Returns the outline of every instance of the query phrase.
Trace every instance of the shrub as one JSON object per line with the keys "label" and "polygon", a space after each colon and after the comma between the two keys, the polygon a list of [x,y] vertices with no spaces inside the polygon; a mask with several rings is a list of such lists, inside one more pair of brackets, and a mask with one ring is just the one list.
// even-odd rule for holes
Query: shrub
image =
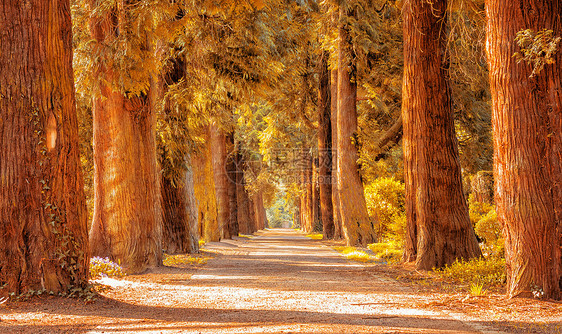
{"label": "shrub", "polygon": [[497,218],[495,208],[492,208],[487,214],[476,223],[475,230],[477,234],[483,241],[480,245],[485,256],[504,257],[504,241],[502,233],[502,227]]}
{"label": "shrub", "polygon": [[403,253],[402,248],[397,242],[389,241],[391,242],[369,244],[368,247],[376,256],[377,258],[385,260],[390,263],[398,263],[402,261],[402,257]]}
{"label": "shrub", "polygon": [[124,273],[122,268],[119,264],[112,262],[109,258],[93,257],[90,260],[90,267],[89,265],[90,273],[90,278],[94,279],[102,277],[123,277]]}
{"label": "shrub", "polygon": [[373,259],[373,257],[364,251],[356,248],[354,247],[346,246],[342,246],[344,247],[334,247],[334,249],[344,255],[347,259],[362,262],[368,262]]}
{"label": "shrub", "polygon": [[434,271],[441,277],[447,280],[474,285],[481,284],[479,285],[495,286],[503,284],[506,280],[505,265],[505,259],[501,258],[478,258],[467,261],[456,261],[452,264],[441,269],[435,269]]}
{"label": "shrub", "polygon": [[172,255],[164,254],[163,264],[166,266],[173,267],[189,266],[198,265],[202,265],[207,263],[208,257],[198,256],[191,256],[188,254],[184,254]]}
{"label": "shrub", "polygon": [[373,221],[379,221],[379,229],[378,233],[380,239],[392,240],[401,244],[404,238],[406,222],[405,209],[405,187],[403,183],[393,178],[382,177],[375,180],[365,187],[365,195],[369,214]]}

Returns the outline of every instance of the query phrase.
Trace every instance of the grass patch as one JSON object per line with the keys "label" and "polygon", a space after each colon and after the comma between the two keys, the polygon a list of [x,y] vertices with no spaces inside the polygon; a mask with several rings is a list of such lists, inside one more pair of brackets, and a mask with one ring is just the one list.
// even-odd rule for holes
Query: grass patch
{"label": "grass patch", "polygon": [[374,257],[362,250],[358,249],[354,247],[346,246],[336,246],[338,247],[334,247],[334,249],[346,257],[347,259],[355,261],[364,262],[369,262],[376,259]]}
{"label": "grass patch", "polygon": [[305,235],[309,238],[315,240],[322,240],[323,238],[323,234],[321,233],[317,233],[315,234],[311,234]]}
{"label": "grass patch", "polygon": [[399,263],[402,261],[403,251],[400,246],[393,242],[386,242],[384,243],[377,243],[369,244],[368,247],[375,255],[378,258],[384,260],[389,263]]}
{"label": "grass patch", "polygon": [[253,235],[239,234],[238,236],[242,238],[253,239],[254,237]]}
{"label": "grass patch", "polygon": [[202,256],[196,256],[188,254],[168,255],[164,253],[163,265],[171,267],[178,267],[195,266],[202,265],[206,264],[210,257]]}
{"label": "grass patch", "polygon": [[463,284],[489,286],[499,286],[504,284],[506,280],[505,265],[505,259],[501,258],[479,258],[466,261],[456,261],[452,264],[441,269],[435,269],[434,272],[439,276],[445,280]]}

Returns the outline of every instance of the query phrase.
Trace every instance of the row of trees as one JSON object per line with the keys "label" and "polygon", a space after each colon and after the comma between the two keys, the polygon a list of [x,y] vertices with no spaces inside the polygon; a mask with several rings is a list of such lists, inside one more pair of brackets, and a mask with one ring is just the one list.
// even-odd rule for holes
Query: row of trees
{"label": "row of trees", "polygon": [[[486,126],[474,126],[487,88],[467,89],[472,82],[460,80],[460,73],[478,72],[472,79],[486,75],[477,59],[466,65],[453,45],[463,45],[474,36],[459,33],[455,22],[474,27],[478,16],[452,0],[410,0],[402,2],[370,0],[331,2],[240,1],[73,1],[73,33],[69,0],[31,1],[24,3],[9,0],[0,19],[7,32],[1,36],[0,113],[1,223],[0,282],[5,292],[17,292],[41,288],[58,292],[87,285],[87,263],[91,255],[108,256],[133,273],[161,264],[163,249],[171,253],[198,251],[198,238],[217,240],[261,229],[265,223],[265,207],[273,203],[280,188],[296,211],[296,221],[305,231],[322,230],[326,238],[344,238],[349,245],[365,245],[377,241],[376,217],[369,217],[363,189],[365,182],[379,174],[381,160],[400,174],[403,159],[407,219],[404,259],[424,270],[481,255],[469,217],[462,181],[462,169],[483,169],[489,161],[467,157],[469,151],[486,152]],[[486,8],[487,42],[495,153],[494,167],[498,215],[505,231],[509,295],[525,294],[535,287],[551,297],[559,298],[562,273],[562,228],[558,219],[560,78],[555,33],[560,31],[560,3],[537,0],[465,2],[477,11]],[[459,133],[476,139],[458,144]],[[84,195],[80,163],[87,175]],[[90,227],[86,202],[93,216]],[[402,139],[403,157],[396,145]],[[512,56],[519,50],[522,63]]]}

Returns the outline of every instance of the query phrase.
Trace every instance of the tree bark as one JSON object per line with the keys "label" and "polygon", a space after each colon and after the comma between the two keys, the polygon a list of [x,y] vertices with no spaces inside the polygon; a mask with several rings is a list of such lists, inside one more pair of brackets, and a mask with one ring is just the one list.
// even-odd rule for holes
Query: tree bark
{"label": "tree bark", "polygon": [[328,67],[328,60],[329,56],[328,52],[324,52],[321,57],[319,66],[318,123],[318,151],[319,156],[318,179],[320,202],[320,209],[324,239],[333,239],[335,234],[335,229],[333,216],[332,193],[332,147],[331,108],[330,73]]}
{"label": "tree bark", "polygon": [[554,56],[554,64],[545,66],[536,76],[531,77],[533,67],[523,62],[517,63],[513,56],[519,49],[514,41],[517,32],[524,29],[538,31],[549,29],[559,36],[562,29],[562,1],[529,0],[525,1],[487,0],[486,4],[487,20],[487,52],[490,70],[491,91],[493,100],[494,164],[494,177],[498,219],[504,227],[507,269],[507,290],[509,296],[531,296],[532,292],[542,291],[545,298],[561,298],[562,273],[561,264],[562,228],[561,205],[562,201],[560,156],[562,133],[562,99],[560,91],[562,55],[560,49]]}
{"label": "tree bark", "polygon": [[200,152],[192,157],[192,167],[194,179],[194,190],[198,205],[198,211],[199,231],[202,239],[207,242],[213,242],[220,241],[220,237],[217,216],[217,205],[215,192],[214,177],[212,162],[212,158],[209,128],[205,134],[206,141],[204,149]]}
{"label": "tree bark", "polygon": [[245,188],[244,167],[244,161],[242,156],[239,152],[237,155],[237,165],[236,163],[237,171],[237,179],[236,187],[237,199],[237,219],[239,227],[240,234],[249,234],[253,233],[250,209],[250,202],[248,194]]}
{"label": "tree bark", "polygon": [[3,32],[0,37],[0,170],[0,283],[3,288],[1,294],[8,293],[18,294],[43,288],[55,292],[66,292],[77,287],[85,287],[88,283],[88,263],[87,216],[78,145],[78,125],[76,112],[72,66],[72,38],[69,0],[33,0],[25,2],[8,0],[3,2],[0,22]]}
{"label": "tree bark", "polygon": [[439,0],[429,3],[423,0],[408,0],[404,6],[404,72],[402,113],[404,132],[404,151],[406,194],[407,230],[405,257],[407,261],[416,261],[416,268],[427,270],[449,264],[460,258],[467,259],[481,255],[477,240],[468,215],[468,206],[463,192],[458,150],[453,119],[450,85],[448,79],[448,61],[446,55],[446,35],[442,29],[447,21],[446,12],[447,0]]}
{"label": "tree bark", "polygon": [[331,78],[330,82],[331,96],[331,133],[332,173],[332,178],[331,182],[332,190],[332,197],[334,232],[334,239],[338,240],[341,239],[343,234],[341,226],[341,213],[339,203],[340,203],[337,182],[338,177],[337,174],[337,132],[337,116],[338,94],[338,70],[335,69],[330,72]]}
{"label": "tree bark", "polygon": [[313,223],[313,199],[312,194],[313,190],[312,185],[312,157],[310,151],[304,148],[302,152],[301,178],[301,182],[303,191],[301,195],[301,202],[300,209],[301,217],[300,221],[302,230],[308,233],[312,231]]}
{"label": "tree bark", "polygon": [[173,184],[162,174],[161,180],[162,194],[163,228],[163,249],[169,254],[194,253],[199,252],[197,211],[195,199],[192,169],[187,169],[184,173],[184,177],[180,184]]}
{"label": "tree bark", "polygon": [[210,126],[212,153],[212,161],[216,196],[217,206],[217,214],[219,230],[221,239],[227,239],[231,238],[229,227],[230,217],[230,200],[228,194],[228,177],[226,173],[227,154],[226,143],[226,137],[224,133],[215,123]]}
{"label": "tree bark", "polygon": [[[90,232],[90,242],[92,255],[106,257],[120,263],[127,273],[138,273],[162,263],[162,223],[159,178],[157,165],[155,131],[156,116],[150,100],[153,96],[147,95],[128,98],[105,83],[100,83],[100,90],[93,102],[93,120],[94,132],[93,136],[94,158],[94,209],[93,220]],[[116,9],[105,17],[94,17],[91,22],[92,36],[101,48],[106,39],[114,39],[118,33],[111,19],[119,18],[123,15]],[[104,82],[114,82],[116,74],[101,63],[93,73],[94,77],[104,78]]]}
{"label": "tree bark", "polygon": [[357,149],[355,145],[357,126],[357,113],[356,106],[357,90],[355,57],[353,50],[350,28],[346,22],[349,16],[355,16],[354,11],[348,12],[342,7],[340,11],[340,19],[338,49],[338,85],[337,138],[337,179],[342,227],[347,244],[351,246],[361,245],[363,246],[376,241],[374,225],[370,220],[368,215],[363,186],[359,173],[357,162],[358,156]]}
{"label": "tree bark", "polygon": [[229,217],[229,232],[231,236],[238,236],[239,232],[239,226],[237,216],[237,178],[236,180],[237,171],[236,167],[237,161],[237,155],[234,149],[234,136],[231,132],[227,137],[227,150],[229,153],[227,156],[227,177],[228,181],[227,186],[228,187],[229,207],[230,212]]}

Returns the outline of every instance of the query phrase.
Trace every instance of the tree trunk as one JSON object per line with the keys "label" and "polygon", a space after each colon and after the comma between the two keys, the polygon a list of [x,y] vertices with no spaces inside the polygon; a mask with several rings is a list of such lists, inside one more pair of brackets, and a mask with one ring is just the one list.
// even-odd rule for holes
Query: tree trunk
{"label": "tree trunk", "polygon": [[458,150],[453,119],[452,107],[448,77],[448,59],[445,54],[446,35],[443,30],[446,20],[447,0],[437,0],[431,4],[423,0],[409,0],[404,6],[404,72],[402,113],[404,133],[404,152],[406,191],[407,233],[405,255],[405,260],[416,260],[416,268],[427,270],[449,264],[460,258],[467,259],[481,255],[475,234],[468,215],[468,206],[463,192]]}
{"label": "tree trunk", "polygon": [[237,179],[236,187],[237,199],[237,219],[239,226],[239,230],[241,234],[249,234],[253,233],[252,228],[249,197],[245,188],[244,169],[244,161],[242,156],[239,152],[237,155],[237,165],[236,163],[237,171]]}
{"label": "tree trunk", "polygon": [[193,176],[191,169],[187,169],[184,173],[184,177],[179,184],[173,184],[162,174],[161,182],[162,192],[163,230],[163,248],[168,254],[195,253],[199,252],[198,235],[198,231],[197,210],[194,191]]}
{"label": "tree trunk", "polygon": [[313,225],[313,198],[312,191],[313,193],[312,180],[312,157],[310,151],[304,148],[302,152],[302,159],[301,180],[303,189],[303,193],[301,195],[301,203],[300,207],[301,217],[301,229],[308,233],[312,231]]}
{"label": "tree trunk", "polygon": [[229,205],[230,214],[229,215],[229,232],[231,236],[238,236],[239,232],[239,226],[237,216],[237,178],[236,180],[237,170],[236,166],[237,164],[237,155],[234,149],[234,137],[233,132],[227,136],[227,152],[229,152],[227,160],[227,177],[228,181],[227,185],[228,189]]}
{"label": "tree trunk", "polygon": [[76,112],[72,66],[72,37],[69,0],[33,0],[25,2],[8,0],[3,2],[0,22],[3,32],[0,37],[0,148],[0,254],[0,284],[3,293],[19,294],[27,291],[44,289],[56,292],[67,292],[73,288],[86,286],[88,282],[88,264],[87,215],[79,158],[78,139],[78,125]]}
{"label": "tree trunk", "polygon": [[312,219],[311,232],[318,232],[322,231],[321,213],[320,198],[320,191],[318,183],[318,179],[319,177],[317,164],[318,160],[313,158],[312,163],[312,182],[311,186],[312,190]]}
{"label": "tree trunk", "polygon": [[338,81],[338,70],[335,69],[331,71],[330,90],[331,88],[331,116],[330,114],[331,122],[331,155],[332,165],[331,169],[332,173],[332,178],[331,182],[333,214],[334,232],[334,239],[338,240],[341,239],[343,234],[341,224],[341,216],[339,194],[337,184],[337,159],[337,130],[338,132],[337,123],[338,87],[337,89]]}
{"label": "tree trunk", "polygon": [[323,233],[324,239],[334,239],[335,229],[333,216],[332,195],[332,147],[331,108],[330,73],[328,69],[328,53],[324,52],[320,60],[319,83],[318,110],[318,151],[319,156],[318,179],[321,213],[321,217],[323,228]]}
{"label": "tree trunk", "polygon": [[[93,101],[94,188],[94,209],[93,220],[90,232],[90,242],[92,255],[106,257],[121,263],[127,273],[138,273],[162,263],[162,223],[159,178],[156,155],[155,127],[156,117],[149,96],[126,97],[120,92],[113,90],[108,84],[100,83],[100,91]],[[121,16],[114,11],[115,16],[107,17],[94,17],[91,25],[93,37],[101,47],[107,39],[116,39],[112,18]],[[114,82],[116,74],[109,68],[100,63],[93,77],[104,78],[104,82]]]}
{"label": "tree trunk", "polygon": [[559,36],[562,29],[560,18],[562,14],[562,2],[534,0],[523,1],[487,0],[486,5],[488,21],[487,26],[487,52],[490,69],[490,78],[493,103],[493,123],[495,154],[494,159],[494,177],[498,218],[504,227],[507,268],[507,290],[509,296],[531,296],[532,292],[542,291],[545,298],[561,298],[562,270],[561,266],[562,226],[561,212],[562,194],[561,190],[562,172],[560,167],[562,98],[560,94],[562,54],[559,50],[554,56],[554,64],[545,66],[543,70],[531,78],[532,66],[522,62],[518,64],[512,55],[519,50],[514,41],[517,32],[524,29],[538,31],[549,29]]}
{"label": "tree trunk", "polygon": [[194,181],[195,194],[198,204],[198,211],[199,231],[202,239],[207,242],[215,242],[220,240],[219,227],[217,217],[217,205],[215,192],[214,177],[212,162],[212,158],[209,128],[205,135],[206,141],[204,149],[192,158],[192,162]]}
{"label": "tree trunk", "polygon": [[227,154],[226,145],[226,137],[223,131],[218,128],[215,123],[210,126],[212,154],[212,161],[216,196],[217,206],[217,214],[219,230],[221,239],[227,238],[227,239],[231,238],[229,227],[230,217],[230,200],[228,196],[228,177],[226,173]]}
{"label": "tree trunk", "polygon": [[353,16],[354,12],[348,13],[340,7],[340,20],[338,50],[339,59],[338,72],[337,149],[337,178],[342,228],[347,244],[352,246],[359,245],[365,246],[376,241],[374,226],[368,215],[363,186],[359,173],[357,162],[358,156],[357,149],[355,145],[357,126],[357,113],[356,106],[357,90],[355,57],[353,51],[350,28],[346,22],[349,16]]}

